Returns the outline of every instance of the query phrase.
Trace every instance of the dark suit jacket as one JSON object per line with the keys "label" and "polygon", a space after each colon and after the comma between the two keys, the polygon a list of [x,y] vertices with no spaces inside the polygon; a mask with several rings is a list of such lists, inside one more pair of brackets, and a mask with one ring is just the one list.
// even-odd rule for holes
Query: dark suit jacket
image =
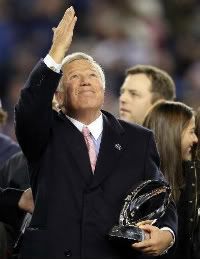
{"label": "dark suit jacket", "polygon": [[24,219],[25,213],[18,207],[18,203],[21,196],[24,190],[30,186],[30,182],[27,168],[27,164],[22,152],[18,152],[5,162],[3,166],[0,170],[0,226],[1,224],[0,233],[0,257],[3,258],[6,256],[2,254],[4,250],[6,255],[8,252],[10,255],[13,254],[13,246],[18,238],[21,225]]}
{"label": "dark suit jacket", "polygon": [[19,226],[19,225],[22,220],[21,216],[25,214],[18,208],[18,203],[23,191],[30,187],[30,183],[28,171],[27,164],[26,160],[22,152],[18,152],[18,153],[12,156],[4,165],[0,170],[0,220],[15,227]]}
{"label": "dark suit jacket", "polygon": [[16,143],[9,137],[1,133],[0,134],[0,168],[2,167],[5,161],[9,159],[12,155],[20,151],[20,148],[17,143]]}
{"label": "dark suit jacket", "polygon": [[[93,176],[91,169],[86,145],[82,134],[66,117],[63,113],[52,111],[51,106],[52,99],[61,75],[50,70],[43,62],[39,62],[32,72],[25,87],[22,91],[19,102],[16,107],[16,134],[23,151],[28,160],[31,176],[31,184],[35,201],[35,208],[30,226],[25,233],[21,254],[21,258],[37,258],[60,259],[68,257],[75,259],[122,258],[138,258],[132,249],[124,249],[112,243],[107,239],[107,235],[112,226],[118,223],[118,217],[125,197],[129,189],[134,185],[146,179],[157,179],[162,177],[158,169],[159,159],[152,133],[148,130],[116,119],[110,114],[103,110],[103,133],[96,168]],[[164,226],[168,226],[176,232],[176,214],[172,203],[161,223]]]}

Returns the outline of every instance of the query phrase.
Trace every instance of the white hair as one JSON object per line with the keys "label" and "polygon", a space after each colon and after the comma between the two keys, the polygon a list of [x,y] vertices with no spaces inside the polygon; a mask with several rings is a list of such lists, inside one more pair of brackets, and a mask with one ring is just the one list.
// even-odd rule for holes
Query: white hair
{"label": "white hair", "polygon": [[[86,60],[92,64],[95,68],[96,70],[99,74],[103,84],[103,89],[105,89],[105,75],[103,70],[101,66],[89,55],[85,53],[81,52],[76,52],[66,56],[63,60],[62,63],[62,67],[66,64],[68,64],[72,62],[72,61],[79,60]],[[62,84],[62,79],[61,79],[58,86],[58,89],[61,90]]]}

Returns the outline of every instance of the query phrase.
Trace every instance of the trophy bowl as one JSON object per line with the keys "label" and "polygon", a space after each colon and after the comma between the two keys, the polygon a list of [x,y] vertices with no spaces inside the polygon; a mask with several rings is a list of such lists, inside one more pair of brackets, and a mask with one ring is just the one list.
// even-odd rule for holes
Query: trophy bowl
{"label": "trophy bowl", "polygon": [[148,180],[143,182],[129,193],[124,200],[124,204],[120,213],[119,220],[119,224],[112,227],[108,235],[110,240],[119,240],[132,243],[139,242],[149,238],[149,235],[143,230],[139,228],[136,224],[142,221],[151,220],[155,221],[162,217],[165,212],[170,200],[171,190],[169,186],[165,181],[159,180]]}

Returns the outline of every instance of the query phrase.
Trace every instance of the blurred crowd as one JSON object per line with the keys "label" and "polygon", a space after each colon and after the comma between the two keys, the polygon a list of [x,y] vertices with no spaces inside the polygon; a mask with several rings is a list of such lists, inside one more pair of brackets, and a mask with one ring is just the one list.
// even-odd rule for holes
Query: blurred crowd
{"label": "blurred crowd", "polygon": [[77,13],[78,19],[71,52],[78,51],[86,52],[94,57],[104,68],[107,80],[107,94],[104,108],[118,116],[118,102],[119,90],[123,80],[126,68],[136,64],[149,64],[157,66],[167,71],[175,79],[177,94],[177,99],[195,108],[199,107],[200,84],[200,2],[196,0],[125,0],[91,0],[73,0],[69,1],[57,0],[0,0],[0,96],[3,108],[8,112],[8,120],[1,130],[15,139],[13,124],[14,105],[18,98],[20,90],[33,66],[40,58],[44,58],[50,48],[52,36],[52,28],[56,26],[67,6],[73,5]]}

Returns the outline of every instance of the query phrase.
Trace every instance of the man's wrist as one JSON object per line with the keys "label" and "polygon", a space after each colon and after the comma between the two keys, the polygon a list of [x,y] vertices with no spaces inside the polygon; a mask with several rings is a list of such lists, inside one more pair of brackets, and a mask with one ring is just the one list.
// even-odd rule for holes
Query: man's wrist
{"label": "man's wrist", "polygon": [[60,72],[62,66],[61,62],[60,64],[56,63],[54,59],[48,54],[47,55],[44,59],[44,62],[46,65],[48,67],[52,70],[57,73],[61,73]]}
{"label": "man's wrist", "polygon": [[54,49],[53,45],[49,52],[49,54],[52,58],[57,64],[61,64],[63,59],[64,59],[65,53],[64,55],[65,51],[63,50],[62,52],[58,47]]}
{"label": "man's wrist", "polygon": [[174,243],[175,241],[175,236],[174,232],[171,228],[167,227],[161,227],[163,228],[159,228],[161,229],[159,230],[168,231],[171,233],[173,240]]}
{"label": "man's wrist", "polygon": [[167,227],[164,227],[159,230],[164,231],[168,231],[171,235],[172,239],[168,246],[161,254],[161,255],[166,254],[173,245],[174,245],[175,241],[175,237],[174,233],[171,229]]}

